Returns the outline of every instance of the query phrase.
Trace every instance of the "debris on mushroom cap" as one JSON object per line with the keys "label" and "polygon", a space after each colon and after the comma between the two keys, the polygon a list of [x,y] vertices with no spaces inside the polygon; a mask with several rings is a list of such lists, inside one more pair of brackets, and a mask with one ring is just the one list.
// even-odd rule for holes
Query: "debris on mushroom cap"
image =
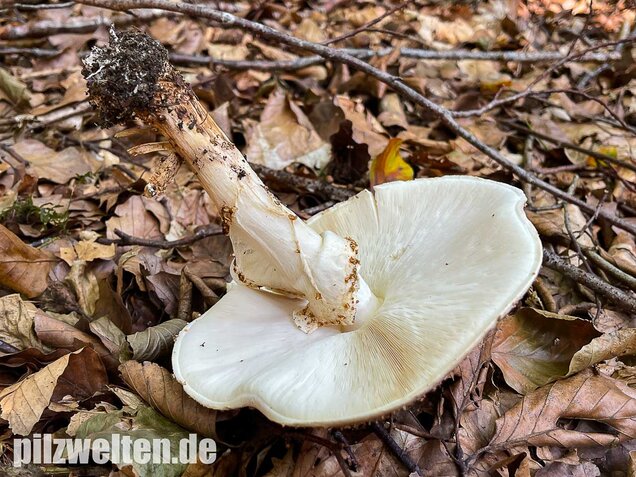
{"label": "debris on mushroom cap", "polygon": [[[379,309],[357,329],[350,331],[326,326],[309,335],[298,331],[290,318],[299,301],[235,286],[213,308],[191,324],[178,336],[173,353],[173,370],[187,393],[202,404],[219,410],[252,405],[280,424],[299,426],[326,426],[350,424],[369,420],[400,408],[436,386],[523,295],[538,273],[542,255],[538,234],[522,212],[526,197],[516,188],[491,181],[469,177],[450,176],[442,178],[389,183],[376,187],[374,193],[365,191],[309,220],[308,224],[318,232],[331,231],[357,241],[362,274],[374,294],[384,299]],[[205,349],[196,345],[206,341]]]}

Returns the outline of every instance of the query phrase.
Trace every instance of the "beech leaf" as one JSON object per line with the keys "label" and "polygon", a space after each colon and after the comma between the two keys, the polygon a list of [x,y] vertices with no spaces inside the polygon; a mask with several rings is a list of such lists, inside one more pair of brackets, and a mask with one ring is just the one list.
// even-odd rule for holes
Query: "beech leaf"
{"label": "beech leaf", "polygon": [[29,435],[47,407],[69,395],[78,400],[89,398],[103,388],[107,383],[106,371],[96,352],[89,348],[84,348],[58,359],[39,371],[16,383],[0,391],[1,418],[7,420],[14,434],[21,435]]}
{"label": "beech leaf", "polygon": [[57,260],[47,253],[25,244],[12,232],[0,224],[0,285],[20,293],[30,298],[40,295],[48,287],[48,274]]}
{"label": "beech leaf", "polygon": [[568,374],[571,359],[578,350],[599,335],[590,322],[573,317],[551,313],[531,308],[523,308],[513,315],[509,315],[499,323],[493,343],[492,359],[502,371],[506,383],[521,394],[526,394],[541,386]]}
{"label": "beech leaf", "polygon": [[[505,413],[496,423],[497,431],[488,447],[509,448],[519,445],[575,447],[582,447],[602,445],[609,446],[625,440],[636,438],[636,391],[617,380],[603,375],[596,375],[589,369],[576,375],[542,387],[524,397],[521,401]],[[614,433],[606,432],[586,432],[563,427],[560,422],[561,419],[582,419],[601,423],[614,429]]]}
{"label": "beech leaf", "polygon": [[133,351],[133,359],[138,360],[154,360],[161,356],[165,355],[171,351],[174,343],[174,340],[178,333],[186,326],[187,322],[180,319],[173,319],[128,336],[127,339]]}
{"label": "beech leaf", "polygon": [[217,411],[205,407],[199,404],[186,394],[182,386],[167,370],[156,364],[147,362],[143,364],[131,360],[121,365],[119,369],[125,382],[145,401],[167,418],[185,428],[204,436],[216,438],[216,431]]}

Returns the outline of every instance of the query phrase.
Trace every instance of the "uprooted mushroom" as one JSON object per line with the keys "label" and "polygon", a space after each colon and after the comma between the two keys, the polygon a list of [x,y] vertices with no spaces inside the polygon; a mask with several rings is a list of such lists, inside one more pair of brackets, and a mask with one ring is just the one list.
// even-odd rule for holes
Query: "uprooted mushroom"
{"label": "uprooted mushroom", "polygon": [[259,179],[234,144],[222,132],[181,77],[169,63],[165,48],[141,33],[112,34],[110,46],[95,48],[84,63],[92,103],[106,124],[124,121],[134,116],[151,125],[167,138],[173,150],[191,167],[217,207],[233,246],[235,257],[231,272],[234,282],[225,296],[210,310],[186,327],[176,340],[172,359],[174,372],[188,394],[202,404],[217,409],[253,406],[280,424],[304,426],[349,424],[373,419],[404,406],[437,385],[523,295],[537,275],[542,256],[539,237],[523,213],[524,195],[516,188],[488,180],[459,176],[389,183],[361,193],[304,222],[278,200]]}

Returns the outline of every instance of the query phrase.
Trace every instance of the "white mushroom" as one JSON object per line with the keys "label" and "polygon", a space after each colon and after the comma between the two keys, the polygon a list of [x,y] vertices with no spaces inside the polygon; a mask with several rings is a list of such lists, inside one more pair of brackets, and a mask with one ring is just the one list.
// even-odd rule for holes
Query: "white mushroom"
{"label": "white mushroom", "polygon": [[385,184],[361,193],[305,223],[276,199],[255,174],[235,146],[225,136],[168,61],[165,50],[143,34],[127,33],[111,39],[111,46],[95,51],[85,69],[92,101],[106,120],[121,121],[130,116],[127,108],[162,132],[196,174],[218,209],[234,248],[233,286],[215,306],[184,329],[176,340],[172,359],[174,372],[188,394],[203,405],[218,409],[253,406],[280,424],[303,426],[330,426],[370,420],[404,406],[436,385],[524,294],[539,270],[542,255],[539,237],[523,213],[524,195],[511,186],[472,177],[450,177]]}
{"label": "white mushroom", "polygon": [[382,304],[356,328],[325,326],[308,335],[295,327],[292,315],[300,301],[236,285],[211,309],[185,328],[176,341],[173,356],[173,370],[188,394],[202,404],[219,410],[253,405],[274,421],[287,425],[320,426],[349,424],[372,419],[402,407],[438,384],[522,296],[536,276],[541,262],[541,247],[538,235],[523,213],[524,195],[516,188],[483,179],[457,176],[386,184],[376,187],[374,193],[365,191],[307,221],[318,234],[327,231],[354,239],[359,245],[360,274]]}

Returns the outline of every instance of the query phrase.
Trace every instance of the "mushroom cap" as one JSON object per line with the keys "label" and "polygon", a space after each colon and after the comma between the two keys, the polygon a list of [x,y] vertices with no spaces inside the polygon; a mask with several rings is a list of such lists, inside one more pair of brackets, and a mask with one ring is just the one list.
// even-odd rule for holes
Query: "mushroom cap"
{"label": "mushroom cap", "polygon": [[308,224],[320,233],[330,231],[355,240],[359,244],[360,273],[382,303],[376,313],[353,331],[342,331],[336,327],[323,327],[308,335],[296,328],[291,318],[300,301],[236,285],[211,309],[187,326],[177,338],[173,353],[173,371],[187,393],[202,405],[220,410],[250,406],[258,409],[273,421],[290,426],[327,426],[351,424],[371,420],[402,407],[437,385],[523,295],[539,272],[542,256],[539,236],[524,214],[525,195],[517,188],[487,180],[459,175],[440,178],[388,183],[364,192],[313,217]]}

